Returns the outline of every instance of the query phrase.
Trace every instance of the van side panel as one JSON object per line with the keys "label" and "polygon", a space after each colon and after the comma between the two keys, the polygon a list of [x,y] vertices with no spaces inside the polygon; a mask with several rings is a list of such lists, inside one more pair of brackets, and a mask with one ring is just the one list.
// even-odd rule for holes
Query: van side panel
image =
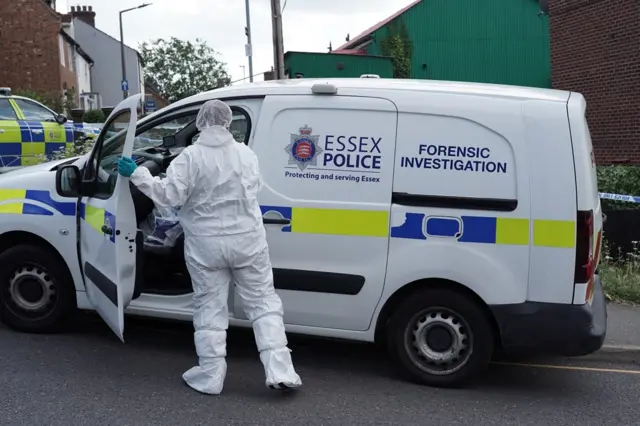
{"label": "van side panel", "polygon": [[570,133],[566,113],[566,102],[527,101],[523,107],[524,120],[526,132],[528,157],[530,163],[531,213],[533,220],[533,240],[530,263],[528,301],[556,303],[572,303],[574,287],[576,226],[576,181]]}
{"label": "van side panel", "polygon": [[407,94],[395,100],[399,113],[391,215],[391,234],[387,278],[383,300],[404,284],[421,279],[447,279],[464,285],[480,296],[489,306],[521,303],[526,300],[528,282],[530,231],[529,172],[520,99],[434,93]]}
{"label": "van side panel", "polygon": [[[581,94],[572,92],[567,105],[567,112],[569,120],[575,167],[577,202],[577,210],[584,211],[593,211],[593,234],[592,239],[593,245],[592,252],[599,257],[593,261],[598,264],[601,251],[597,246],[599,241],[598,235],[601,233],[603,225],[601,203],[598,193],[596,166],[590,134],[586,117],[586,101]],[[576,283],[573,303],[580,304],[585,303],[588,298],[587,289],[588,283]]]}

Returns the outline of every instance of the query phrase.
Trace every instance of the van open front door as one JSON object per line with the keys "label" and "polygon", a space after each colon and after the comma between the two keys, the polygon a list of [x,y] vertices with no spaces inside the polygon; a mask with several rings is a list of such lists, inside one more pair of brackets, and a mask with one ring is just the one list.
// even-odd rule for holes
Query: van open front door
{"label": "van open front door", "polygon": [[132,155],[137,119],[137,109],[140,103],[141,95],[135,95],[124,100],[113,110],[103,128],[89,161],[82,172],[82,186],[89,189],[82,192],[91,196],[82,196],[80,207],[80,256],[88,298],[103,319],[122,341],[124,329],[124,310],[132,300],[135,283],[137,225],[134,206],[130,190],[129,179],[118,175],[117,164],[119,157]]}

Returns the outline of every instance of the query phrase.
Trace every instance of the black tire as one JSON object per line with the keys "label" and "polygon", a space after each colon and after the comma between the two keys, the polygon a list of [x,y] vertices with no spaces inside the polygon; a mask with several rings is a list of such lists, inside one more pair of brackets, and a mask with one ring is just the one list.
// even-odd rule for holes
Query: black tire
{"label": "black tire", "polygon": [[[475,377],[486,369],[491,360],[495,345],[494,334],[492,324],[480,306],[470,298],[456,291],[441,289],[429,289],[411,295],[396,308],[387,325],[386,338],[388,352],[402,375],[414,382],[436,387],[462,387],[468,385]],[[445,349],[450,342],[449,349]]]}
{"label": "black tire", "polygon": [[46,248],[35,245],[19,245],[0,254],[0,319],[8,326],[16,330],[31,333],[48,333],[60,331],[69,317],[76,309],[75,289],[71,275],[66,266],[57,254]]}

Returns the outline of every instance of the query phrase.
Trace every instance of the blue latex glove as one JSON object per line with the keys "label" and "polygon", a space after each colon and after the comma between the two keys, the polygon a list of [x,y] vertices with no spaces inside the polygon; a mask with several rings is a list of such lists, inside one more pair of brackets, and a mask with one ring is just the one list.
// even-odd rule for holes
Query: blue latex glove
{"label": "blue latex glove", "polygon": [[118,161],[118,170],[119,174],[125,177],[130,177],[132,173],[136,170],[137,166],[133,159],[126,157],[121,157]]}

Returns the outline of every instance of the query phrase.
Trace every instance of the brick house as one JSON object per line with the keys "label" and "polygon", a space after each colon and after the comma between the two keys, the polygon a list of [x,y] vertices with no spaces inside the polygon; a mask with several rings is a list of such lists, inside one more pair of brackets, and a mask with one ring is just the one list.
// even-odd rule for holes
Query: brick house
{"label": "brick house", "polygon": [[61,16],[54,9],[55,5],[52,0],[12,0],[10,7],[0,9],[0,77],[0,85],[13,88],[14,93],[19,90],[29,90],[51,98],[62,95],[67,89],[73,89],[75,93],[75,104],[79,98],[78,93],[77,56],[89,63],[93,62],[74,39],[64,31]]}
{"label": "brick house", "polygon": [[145,84],[145,97],[146,101],[151,100],[155,101],[156,111],[169,105],[168,100],[163,97],[160,93],[156,86],[152,82],[148,81]]}
{"label": "brick house", "polygon": [[640,164],[640,0],[549,0],[552,83],[553,88],[577,91],[583,94],[587,101],[587,113],[596,159],[599,164],[623,163]]}

